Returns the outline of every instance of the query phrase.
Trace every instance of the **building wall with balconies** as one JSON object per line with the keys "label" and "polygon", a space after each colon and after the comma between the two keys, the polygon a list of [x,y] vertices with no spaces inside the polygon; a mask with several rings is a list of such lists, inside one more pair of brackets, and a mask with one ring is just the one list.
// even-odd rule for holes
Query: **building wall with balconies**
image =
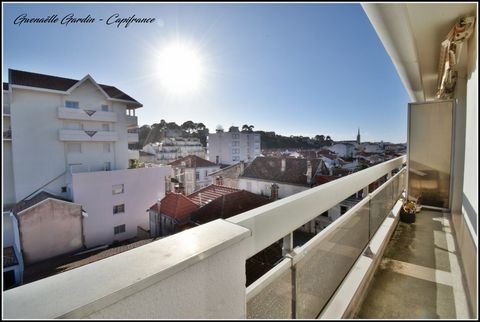
{"label": "building wall with balconies", "polygon": [[73,173],[72,178],[73,201],[82,205],[87,214],[84,223],[85,243],[88,248],[132,238],[137,236],[137,225],[148,231],[149,225],[148,208],[159,199],[163,198],[165,194],[165,177],[171,175],[171,166],[159,166],[155,167],[110,171],[104,172],[91,172]]}
{"label": "building wall with balconies", "polygon": [[[126,103],[109,100],[90,80],[86,80],[67,95],[46,90],[30,90],[13,86],[10,106],[12,135],[12,161],[14,168],[6,169],[5,191],[14,191],[14,197],[7,195],[8,202],[18,202],[56,177],[60,177],[43,188],[52,193],[66,197],[65,186],[70,183],[69,176],[61,173],[69,172],[72,164],[82,171],[92,171],[128,168],[128,138],[127,127],[134,121],[126,113]],[[66,101],[77,101],[80,108],[66,108]]]}
{"label": "building wall with balconies", "polygon": [[3,188],[2,197],[4,204],[4,208],[12,205],[15,201],[14,183],[13,172],[12,152],[11,129],[10,102],[10,96],[9,91],[3,90],[3,149],[2,153],[3,165]]}
{"label": "building wall with balconies", "polygon": [[208,158],[211,162],[231,165],[243,161],[250,162],[261,153],[260,138],[260,134],[240,132],[219,132],[217,133],[209,133],[207,140],[207,152]]}

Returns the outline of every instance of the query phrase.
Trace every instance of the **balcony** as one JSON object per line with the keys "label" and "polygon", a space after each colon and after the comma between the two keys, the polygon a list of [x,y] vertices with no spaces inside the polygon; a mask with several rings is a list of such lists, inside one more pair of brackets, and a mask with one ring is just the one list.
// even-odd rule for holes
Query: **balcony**
{"label": "balcony", "polygon": [[130,128],[138,127],[138,117],[136,116],[130,115],[126,115],[127,127]]}
{"label": "balcony", "polygon": [[10,107],[9,105],[3,105],[3,116],[6,117],[10,117],[11,112]]}
{"label": "balcony", "polygon": [[129,144],[132,143],[138,143],[139,141],[139,136],[137,128],[132,130],[128,130],[127,135],[127,140]]}
{"label": "balcony", "polygon": [[7,129],[9,130],[4,130],[3,133],[3,140],[6,141],[11,141],[12,139],[12,134],[11,129]]}
{"label": "balcony", "polygon": [[[373,258],[378,252],[378,235],[383,235],[380,244],[387,240],[398,219],[399,199],[405,186],[406,170],[401,168],[406,158],[401,157],[378,165],[225,220],[217,220],[92,264],[4,292],[4,312],[6,318],[188,318],[293,318],[316,318],[322,313],[351,271],[358,270],[358,262]],[[279,264],[246,289],[245,285],[245,261],[281,238],[289,240],[293,231],[356,192],[365,188],[372,182],[386,176],[391,178],[341,217],[302,246],[287,250],[286,254]],[[192,303],[188,309],[178,310],[177,301]],[[123,268],[112,280],[111,271],[119,267]],[[53,304],[51,298],[57,298]]]}
{"label": "balcony", "polygon": [[80,109],[59,107],[57,116],[59,119],[78,120],[87,121],[110,122],[117,122],[117,115],[115,112],[99,111],[100,110]]}
{"label": "balcony", "polygon": [[81,130],[63,129],[59,129],[59,141],[71,141],[94,142],[114,142],[118,140],[118,133],[111,131],[91,131]]}

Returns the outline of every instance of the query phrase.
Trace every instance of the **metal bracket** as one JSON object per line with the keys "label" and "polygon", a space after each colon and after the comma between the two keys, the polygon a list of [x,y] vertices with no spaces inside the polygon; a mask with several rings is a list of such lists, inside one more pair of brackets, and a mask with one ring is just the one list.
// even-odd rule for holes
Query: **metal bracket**
{"label": "metal bracket", "polygon": [[370,245],[369,244],[363,254],[363,255],[370,258],[372,258],[376,255],[371,251]]}

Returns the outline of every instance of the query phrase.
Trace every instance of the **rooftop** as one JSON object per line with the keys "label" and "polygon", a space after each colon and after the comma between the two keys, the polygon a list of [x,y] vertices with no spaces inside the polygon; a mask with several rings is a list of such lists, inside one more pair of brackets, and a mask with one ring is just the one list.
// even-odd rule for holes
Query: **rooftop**
{"label": "rooftop", "polygon": [[[256,157],[249,166],[246,167],[242,176],[241,177],[251,178],[263,180],[280,182],[284,183],[300,185],[308,185],[307,180],[307,168],[308,162],[311,162],[312,170],[311,176],[313,177],[317,172],[326,173],[327,170],[322,159],[310,159],[288,158],[266,157]],[[285,168],[282,172],[282,160],[285,160]]]}
{"label": "rooftop", "polygon": [[179,166],[183,166],[182,163],[184,163],[187,168],[209,167],[218,167],[218,165],[208,160],[207,160],[195,155],[188,155],[188,156],[178,159],[172,162],[168,163],[168,165],[179,167]]}
{"label": "rooftop", "polygon": [[239,189],[213,184],[210,185],[199,190],[189,195],[188,194],[188,198],[201,207],[210,202],[224,195],[240,191]]}
{"label": "rooftop", "polygon": [[[11,69],[9,69],[9,81],[10,85],[17,85],[62,91],[67,91],[81,80],[78,80],[42,74],[29,72]],[[109,98],[129,101],[138,105],[142,105],[133,98],[117,88],[113,86],[109,85],[98,84],[109,97]]]}

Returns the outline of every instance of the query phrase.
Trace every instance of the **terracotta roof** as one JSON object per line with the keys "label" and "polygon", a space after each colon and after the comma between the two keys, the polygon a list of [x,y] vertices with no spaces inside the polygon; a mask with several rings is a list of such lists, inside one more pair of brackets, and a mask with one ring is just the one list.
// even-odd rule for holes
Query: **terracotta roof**
{"label": "terracotta roof", "polygon": [[13,213],[17,214],[22,211],[49,198],[57,199],[60,200],[70,202],[70,201],[59,196],[51,194],[47,192],[43,191],[41,191],[41,192],[35,195],[31,198],[27,200],[24,200],[14,205],[12,209]]}
{"label": "terracotta roof", "polygon": [[182,166],[182,162],[185,162],[185,166],[189,168],[206,167],[217,167],[218,165],[208,160],[202,158],[195,155],[189,155],[187,156],[169,163],[168,164],[168,165],[175,166]]}
{"label": "terracotta roof", "polygon": [[8,90],[9,88],[9,84],[5,82],[3,82],[3,90]]}
{"label": "terracotta roof", "polygon": [[220,218],[225,219],[272,202],[270,199],[244,190],[241,191],[233,192],[222,196],[205,205],[192,213],[190,217],[190,220],[196,223],[203,224]]}
{"label": "terracotta roof", "polygon": [[[192,200],[180,193],[170,192],[161,200],[160,205],[160,213],[170,217],[177,220],[181,224],[188,222],[188,217],[191,213],[193,211],[200,207],[192,201]],[[158,204],[155,204],[149,209],[158,212]]]}
{"label": "terracotta roof", "polygon": [[234,192],[241,191],[239,189],[213,184],[210,185],[199,190],[189,195],[188,194],[188,198],[193,201],[196,205],[202,206],[224,195]]}
{"label": "terracotta roof", "polygon": [[320,185],[337,179],[341,177],[339,176],[322,175],[318,175],[315,177],[315,181],[317,185]]}
{"label": "terracotta roof", "polygon": [[[53,90],[66,91],[76,84],[79,80],[72,79],[48,75],[29,72],[9,69],[9,78],[10,84],[49,89]],[[122,91],[113,86],[98,84],[110,98],[126,100],[139,104],[140,103]]]}
{"label": "terracotta roof", "polygon": [[3,268],[11,266],[16,265],[18,264],[18,260],[15,253],[13,246],[8,246],[10,247],[4,247],[3,250]]}
{"label": "terracotta roof", "polygon": [[258,179],[270,181],[282,182],[292,184],[307,185],[307,178],[306,174],[307,170],[307,161],[310,161],[312,166],[312,178],[320,167],[325,167],[322,159],[312,159],[284,158],[286,161],[285,171],[281,171],[282,158],[271,157],[256,157],[248,167],[246,167],[242,177]]}

